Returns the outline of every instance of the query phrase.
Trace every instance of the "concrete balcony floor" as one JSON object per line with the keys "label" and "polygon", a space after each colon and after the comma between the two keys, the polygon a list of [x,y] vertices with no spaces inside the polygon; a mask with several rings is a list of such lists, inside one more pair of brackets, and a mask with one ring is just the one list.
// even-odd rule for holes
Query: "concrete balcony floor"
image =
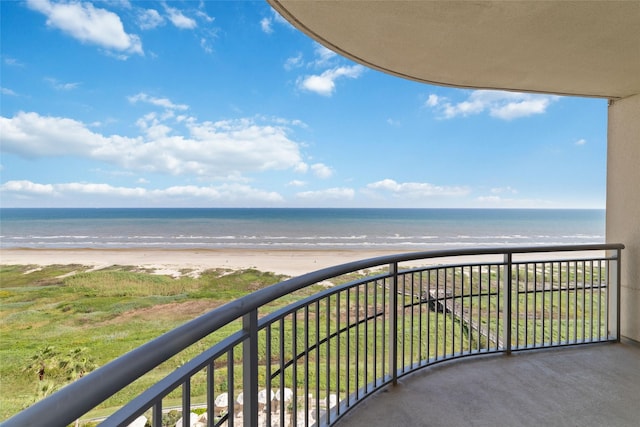
{"label": "concrete balcony floor", "polygon": [[401,379],[396,387],[391,386],[363,402],[337,424],[347,427],[395,426],[400,427],[429,426],[603,426],[640,426],[640,344],[627,341],[619,344],[609,343],[520,352],[509,355],[490,355],[447,362],[426,368]]}

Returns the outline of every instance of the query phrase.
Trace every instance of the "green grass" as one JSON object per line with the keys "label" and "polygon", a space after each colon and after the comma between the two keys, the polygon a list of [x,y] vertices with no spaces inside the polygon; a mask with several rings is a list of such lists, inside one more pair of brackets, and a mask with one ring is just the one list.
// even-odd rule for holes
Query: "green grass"
{"label": "green grass", "polygon": [[[185,277],[175,278],[135,271],[130,267],[117,266],[102,270],[87,272],[88,268],[78,265],[64,266],[52,266],[36,270],[34,266],[1,266],[0,272],[0,419],[8,418],[35,401],[40,383],[37,372],[22,372],[33,356],[47,346],[53,346],[59,353],[65,353],[75,348],[86,347],[91,358],[100,366],[203,313],[255,290],[281,281],[285,277],[253,270],[238,271],[209,270],[197,278]],[[176,367],[180,360],[187,360],[203,350],[205,343],[194,346],[138,381],[108,401],[103,407],[114,406],[130,400],[141,391],[143,386],[154,383]]]}

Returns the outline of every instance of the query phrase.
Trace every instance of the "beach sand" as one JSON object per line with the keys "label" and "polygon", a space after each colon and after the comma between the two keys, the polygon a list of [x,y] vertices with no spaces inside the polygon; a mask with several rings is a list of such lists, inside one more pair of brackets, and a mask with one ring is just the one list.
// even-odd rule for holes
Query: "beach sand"
{"label": "beach sand", "polygon": [[[207,269],[223,268],[237,270],[253,268],[265,272],[271,272],[292,277],[298,276],[325,268],[359,260],[401,253],[401,251],[343,250],[268,250],[246,249],[146,249],[0,249],[0,265],[32,265],[36,267],[52,265],[62,265],[79,264],[95,270],[115,265],[132,266],[159,274],[171,275],[176,277],[185,274],[196,275]],[[438,264],[474,262],[502,262],[502,255],[482,255],[478,256],[461,256],[454,258],[424,259],[402,263],[403,268]],[[568,257],[576,257],[603,256],[603,252],[599,254],[578,252],[568,253],[557,252],[542,255],[530,254],[528,258],[558,259]]]}
{"label": "beach sand", "polygon": [[271,272],[293,277],[324,268],[358,260],[396,253],[398,251],[368,251],[356,250],[348,251],[320,250],[217,250],[197,250],[193,249],[177,250],[153,249],[2,249],[0,253],[0,265],[31,265],[38,266],[78,264],[96,269],[114,265],[131,266],[152,270],[157,274],[180,275],[180,270],[191,270],[197,273],[208,269],[225,268],[235,270],[252,268],[265,272]]}

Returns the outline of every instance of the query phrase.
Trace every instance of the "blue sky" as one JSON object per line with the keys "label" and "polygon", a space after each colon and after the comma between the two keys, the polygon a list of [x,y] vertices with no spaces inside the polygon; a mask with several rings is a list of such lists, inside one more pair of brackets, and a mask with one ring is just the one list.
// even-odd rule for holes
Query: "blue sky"
{"label": "blue sky", "polygon": [[607,100],[440,87],[404,80],[363,67],[329,51],[289,25],[264,2],[170,1],[82,1],[27,0],[1,2],[0,202],[3,207],[356,207],[605,208]]}

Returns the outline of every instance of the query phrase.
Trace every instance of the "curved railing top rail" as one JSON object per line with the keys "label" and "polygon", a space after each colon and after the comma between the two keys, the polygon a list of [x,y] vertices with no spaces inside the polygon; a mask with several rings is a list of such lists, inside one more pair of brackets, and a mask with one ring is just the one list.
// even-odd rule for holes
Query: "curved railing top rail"
{"label": "curved railing top rail", "polygon": [[499,255],[557,252],[568,252],[624,249],[624,244],[596,244],[552,246],[472,248],[403,253],[364,259],[322,269],[289,279],[252,293],[215,309],[131,351],[65,387],[64,392],[54,394],[7,420],[2,426],[18,426],[31,425],[45,414],[50,419],[67,419],[71,422],[80,417],[111,396],[160,364],[216,330],[272,301],[316,283],[345,274],[379,266],[413,261],[464,256]]}

